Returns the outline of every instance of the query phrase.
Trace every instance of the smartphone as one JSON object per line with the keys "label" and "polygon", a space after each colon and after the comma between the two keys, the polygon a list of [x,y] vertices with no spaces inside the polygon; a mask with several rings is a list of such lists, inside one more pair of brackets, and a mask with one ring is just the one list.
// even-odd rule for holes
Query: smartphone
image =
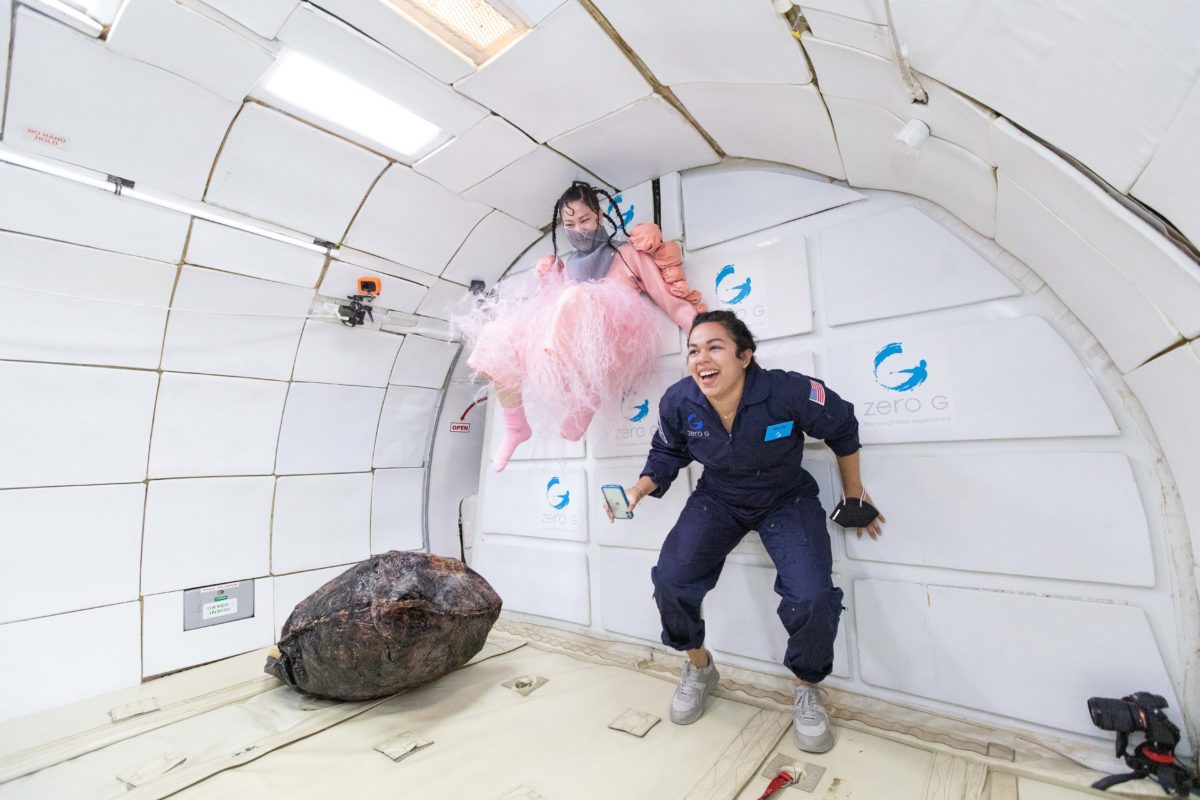
{"label": "smartphone", "polygon": [[617,484],[606,484],[601,487],[604,498],[615,519],[632,519],[634,515],[630,508],[627,496],[623,487]]}

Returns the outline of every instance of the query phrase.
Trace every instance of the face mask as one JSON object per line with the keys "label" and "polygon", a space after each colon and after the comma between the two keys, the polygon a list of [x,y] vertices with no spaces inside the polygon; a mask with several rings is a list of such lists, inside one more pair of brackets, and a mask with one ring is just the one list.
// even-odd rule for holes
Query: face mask
{"label": "face mask", "polygon": [[566,228],[564,229],[569,242],[574,249],[582,253],[588,253],[609,239],[608,234],[603,225],[598,225],[593,231]]}
{"label": "face mask", "polygon": [[842,500],[830,515],[830,519],[845,528],[853,529],[866,527],[879,515],[879,511],[861,497],[848,499],[843,496]]}

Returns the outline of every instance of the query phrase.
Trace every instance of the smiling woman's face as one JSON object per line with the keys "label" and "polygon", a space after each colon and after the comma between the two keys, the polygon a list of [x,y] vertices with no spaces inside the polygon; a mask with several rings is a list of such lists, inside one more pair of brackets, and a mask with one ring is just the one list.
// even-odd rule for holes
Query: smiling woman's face
{"label": "smiling woman's face", "polygon": [[599,216],[590,209],[584,201],[579,200],[570,202],[563,207],[560,214],[562,223],[565,228],[578,231],[582,233],[594,231],[599,226]]}
{"label": "smiling woman's face", "polygon": [[707,322],[696,327],[690,334],[688,344],[688,371],[704,395],[711,400],[722,400],[739,390],[744,381],[745,371],[752,357],[752,353],[747,351],[739,358],[736,353],[737,348],[730,333],[721,323]]}

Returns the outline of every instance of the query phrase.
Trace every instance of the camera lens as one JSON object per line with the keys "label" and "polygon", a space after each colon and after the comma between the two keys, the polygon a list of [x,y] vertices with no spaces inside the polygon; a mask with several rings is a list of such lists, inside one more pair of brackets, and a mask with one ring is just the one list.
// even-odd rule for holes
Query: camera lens
{"label": "camera lens", "polygon": [[1104,730],[1120,732],[1132,732],[1141,729],[1138,717],[1132,704],[1126,701],[1108,698],[1089,698],[1088,703],[1089,711],[1094,725]]}

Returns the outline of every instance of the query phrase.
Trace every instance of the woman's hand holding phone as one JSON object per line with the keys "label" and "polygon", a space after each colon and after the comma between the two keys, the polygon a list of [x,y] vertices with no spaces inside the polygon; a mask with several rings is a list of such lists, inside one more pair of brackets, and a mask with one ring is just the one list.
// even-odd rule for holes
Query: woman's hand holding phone
{"label": "woman's hand holding phone", "polygon": [[[643,476],[633,485],[626,488],[625,492],[628,502],[629,512],[633,512],[636,507],[644,496],[653,492],[658,488],[656,483],[647,477]],[[605,504],[605,510],[611,524],[616,519],[612,511],[607,502]]]}

